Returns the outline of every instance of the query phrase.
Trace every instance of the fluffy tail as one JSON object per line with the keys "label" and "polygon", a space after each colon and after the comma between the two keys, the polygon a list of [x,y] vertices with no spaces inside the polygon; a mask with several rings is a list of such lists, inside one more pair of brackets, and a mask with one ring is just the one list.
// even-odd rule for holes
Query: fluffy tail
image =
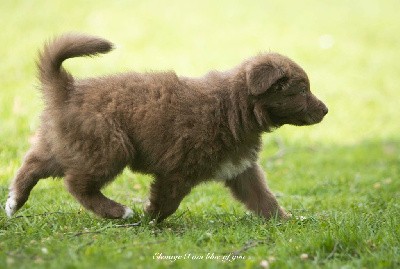
{"label": "fluffy tail", "polygon": [[69,58],[84,56],[93,56],[100,53],[106,53],[113,49],[113,44],[107,40],[97,37],[80,34],[75,34],[69,33],[61,36],[46,44],[40,54],[39,59],[37,64],[39,72],[39,78],[42,85],[42,89],[46,103],[51,106],[60,106],[66,101],[73,82],[73,77],[61,66],[63,61]]}

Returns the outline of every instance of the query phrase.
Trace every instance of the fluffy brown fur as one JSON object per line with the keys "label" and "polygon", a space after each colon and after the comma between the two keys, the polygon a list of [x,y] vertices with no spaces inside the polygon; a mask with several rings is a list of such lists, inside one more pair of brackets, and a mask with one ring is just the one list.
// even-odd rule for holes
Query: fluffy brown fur
{"label": "fluffy brown fur", "polygon": [[100,190],[127,166],[134,171],[154,175],[154,181],[151,186],[150,203],[145,211],[160,221],[175,212],[181,201],[198,183],[215,179],[223,181],[237,199],[244,203],[249,209],[268,219],[274,216],[285,217],[286,213],[280,207],[275,197],[267,188],[262,170],[257,163],[257,155],[261,148],[260,135],[285,124],[308,125],[320,122],[328,111],[325,105],[310,92],[309,80],[302,68],[286,57],[274,53],[262,54],[249,59],[227,72],[213,71],[200,78],[177,77],[174,72],[144,73],[133,72],[88,79],[76,80],[60,65],[68,58],[106,53],[112,49],[112,43],[100,38],[76,34],[66,34],[47,44],[40,55],[38,66],[45,106],[36,142],[28,152],[12,183],[6,206],[7,214],[11,215],[26,202],[31,191],[39,179],[49,177],[64,177],[68,191],[85,207],[101,217],[110,218],[130,217],[132,210],[104,196]]}

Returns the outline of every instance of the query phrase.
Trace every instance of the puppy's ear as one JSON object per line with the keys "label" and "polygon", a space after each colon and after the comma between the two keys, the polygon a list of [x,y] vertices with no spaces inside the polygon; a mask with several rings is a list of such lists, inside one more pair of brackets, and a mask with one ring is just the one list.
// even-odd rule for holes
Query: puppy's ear
{"label": "puppy's ear", "polygon": [[281,68],[276,65],[272,63],[262,63],[264,64],[253,65],[247,68],[246,73],[246,78],[247,84],[250,94],[255,95],[259,95],[265,93],[272,85],[285,76],[285,72]]}

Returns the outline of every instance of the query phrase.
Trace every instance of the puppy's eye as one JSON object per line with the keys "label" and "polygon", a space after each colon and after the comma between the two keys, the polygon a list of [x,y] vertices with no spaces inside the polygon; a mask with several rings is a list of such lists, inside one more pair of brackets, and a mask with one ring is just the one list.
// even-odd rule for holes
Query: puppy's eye
{"label": "puppy's eye", "polygon": [[306,89],[303,88],[300,93],[302,95],[306,95],[307,91],[306,93]]}

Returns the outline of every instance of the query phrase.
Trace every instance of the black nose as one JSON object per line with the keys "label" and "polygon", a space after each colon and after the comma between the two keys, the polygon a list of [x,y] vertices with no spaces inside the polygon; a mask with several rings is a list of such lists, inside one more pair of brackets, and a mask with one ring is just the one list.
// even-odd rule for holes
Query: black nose
{"label": "black nose", "polygon": [[323,112],[325,116],[328,112],[328,109],[324,104],[323,108]]}

